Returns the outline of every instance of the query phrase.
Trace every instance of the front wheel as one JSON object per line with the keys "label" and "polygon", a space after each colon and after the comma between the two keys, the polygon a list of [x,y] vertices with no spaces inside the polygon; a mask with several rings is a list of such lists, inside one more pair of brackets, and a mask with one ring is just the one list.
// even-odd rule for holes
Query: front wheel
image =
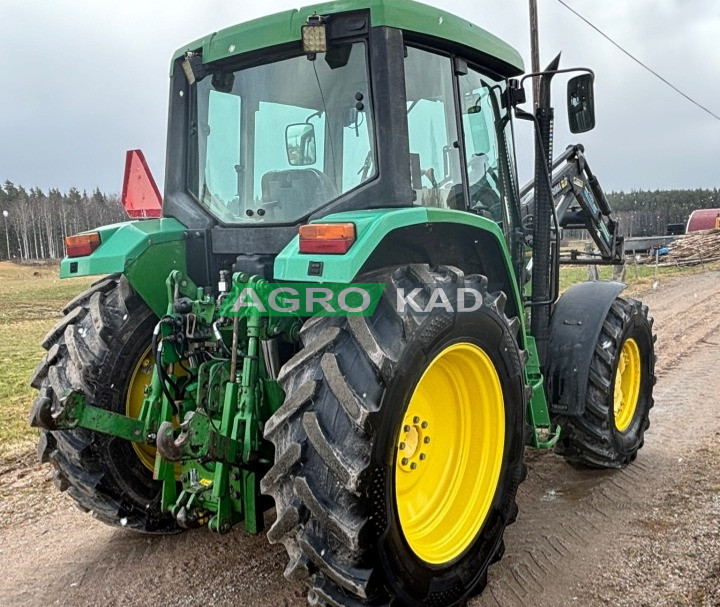
{"label": "front wheel", "polygon": [[[426,266],[410,266],[388,274],[362,277],[365,282],[386,282],[387,289],[372,317],[317,318],[307,322],[301,334],[305,348],[284,366],[280,379],[287,401],[265,426],[265,436],[276,445],[275,464],[263,480],[262,490],[275,498],[277,519],[267,535],[272,542],[283,542],[291,558],[285,576],[308,582],[310,604],[332,605],[417,605],[458,606],[485,587],[488,566],[502,555],[504,528],[516,518],[515,492],[526,474],[523,458],[526,393],[523,376],[523,355],[517,344],[519,322],[504,315],[505,294],[488,294],[484,277],[466,276],[451,267],[432,271]],[[435,290],[442,290],[450,305],[428,313],[399,314],[396,308],[397,292],[421,291],[416,299],[423,309]],[[459,285],[480,293],[480,307],[472,312],[457,312]]]}
{"label": "front wheel", "polygon": [[633,461],[644,442],[644,434],[649,425],[649,411],[653,405],[654,367],[655,362],[654,345],[655,338],[647,306],[636,300],[617,297],[608,312],[595,346],[590,369],[585,409],[582,416],[565,420],[556,450],[572,463],[594,467],[619,468]]}

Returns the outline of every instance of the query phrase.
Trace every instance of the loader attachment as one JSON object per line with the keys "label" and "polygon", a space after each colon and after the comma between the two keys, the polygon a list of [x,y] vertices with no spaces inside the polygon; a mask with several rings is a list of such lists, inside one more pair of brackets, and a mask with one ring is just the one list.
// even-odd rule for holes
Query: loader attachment
{"label": "loader attachment", "polygon": [[[552,192],[558,224],[562,229],[572,229],[587,230],[595,245],[597,252],[583,252],[576,250],[571,250],[565,254],[559,254],[559,264],[592,265],[616,265],[624,263],[623,238],[619,233],[619,221],[612,217],[612,210],[596,176],[592,172],[584,154],[584,147],[578,144],[567,147],[565,151],[553,161]],[[530,211],[534,203],[534,182],[525,185],[521,191],[523,216],[528,224],[531,220]]]}

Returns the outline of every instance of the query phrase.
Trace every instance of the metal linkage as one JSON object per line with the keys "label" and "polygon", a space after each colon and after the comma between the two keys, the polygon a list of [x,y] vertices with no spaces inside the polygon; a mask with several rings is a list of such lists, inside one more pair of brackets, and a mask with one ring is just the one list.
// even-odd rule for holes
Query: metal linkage
{"label": "metal linkage", "polygon": [[[80,427],[157,447],[153,477],[162,482],[161,503],[163,510],[172,513],[182,527],[206,525],[213,531],[225,534],[235,523],[244,522],[247,532],[256,533],[262,530],[264,504],[260,500],[259,481],[272,462],[272,447],[262,436],[262,425],[282,404],[284,395],[276,381],[280,363],[278,342],[297,343],[300,319],[292,317],[272,318],[261,316],[253,307],[246,307],[230,316],[227,308],[180,272],[175,271],[167,278],[168,312],[159,321],[153,337],[153,354],[157,363],[139,417],[135,419],[88,404],[80,392],[68,392],[55,409],[43,411],[43,419],[51,430],[60,430]],[[230,291],[222,294],[222,299],[239,297],[243,288],[262,288],[268,281],[239,273],[234,275]]]}
{"label": "metal linkage", "polygon": [[[552,194],[555,206],[555,212],[561,228],[587,230],[595,245],[598,252],[594,254],[573,250],[558,259],[558,264],[579,265],[616,265],[624,263],[623,238],[619,233],[618,221],[612,217],[612,210],[596,176],[592,172],[584,154],[584,147],[579,144],[570,146],[552,162]],[[524,185],[521,191],[524,208],[531,208],[534,198],[534,182]]]}

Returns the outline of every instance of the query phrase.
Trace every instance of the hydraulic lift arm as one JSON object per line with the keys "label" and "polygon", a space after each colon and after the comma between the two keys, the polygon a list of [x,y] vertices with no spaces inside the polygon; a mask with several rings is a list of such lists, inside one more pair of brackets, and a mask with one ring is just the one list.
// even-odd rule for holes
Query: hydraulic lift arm
{"label": "hydraulic lift arm", "polygon": [[[566,229],[586,229],[594,242],[598,253],[591,253],[572,250],[560,255],[558,260],[560,264],[571,264],[616,265],[624,263],[623,237],[619,235],[618,221],[612,217],[612,211],[596,176],[592,173],[584,153],[584,147],[579,144],[570,146],[558,157],[553,161],[552,168],[553,173],[552,190],[556,213],[560,227]],[[521,189],[521,197],[524,216],[529,218],[534,205],[534,183],[530,182]]]}

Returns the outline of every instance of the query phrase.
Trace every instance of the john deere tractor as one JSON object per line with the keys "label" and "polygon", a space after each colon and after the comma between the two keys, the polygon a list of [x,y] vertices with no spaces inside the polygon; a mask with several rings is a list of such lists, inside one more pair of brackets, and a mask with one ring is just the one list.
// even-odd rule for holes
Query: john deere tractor
{"label": "john deere tractor", "polygon": [[[589,69],[562,70],[556,60],[543,73],[523,75],[523,62],[516,50],[472,23],[409,0],[343,0],[272,15],[212,34],[180,49],[172,60],[166,170],[162,202],[141,155],[129,153],[123,200],[133,220],[69,237],[61,277],[103,276],[67,306],[64,317],[43,341],[46,352],[31,381],[39,391],[30,418],[40,429],[39,458],[52,464],[56,485],[103,522],[146,533],[170,533],[200,525],[222,534],[241,522],[248,533],[259,533],[270,520],[267,538],[288,550],[287,578],[306,582],[309,602],[318,605],[460,605],[485,587],[489,566],[504,554],[503,532],[517,516],[516,492],[526,475],[524,448],[554,448],[576,466],[621,467],[633,461],[643,443],[654,384],[654,337],[646,306],[620,296],[624,284],[588,281],[559,293],[559,264],[623,264],[623,248],[616,221],[579,144],[552,158],[551,79],[575,71],[566,87],[571,132],[581,133],[594,127],[593,74]],[[521,190],[515,164],[513,120],[534,122],[536,163],[533,183]],[[592,254],[560,248],[565,229],[585,229],[596,243]],[[529,77],[541,80],[535,111],[521,109]]]}

